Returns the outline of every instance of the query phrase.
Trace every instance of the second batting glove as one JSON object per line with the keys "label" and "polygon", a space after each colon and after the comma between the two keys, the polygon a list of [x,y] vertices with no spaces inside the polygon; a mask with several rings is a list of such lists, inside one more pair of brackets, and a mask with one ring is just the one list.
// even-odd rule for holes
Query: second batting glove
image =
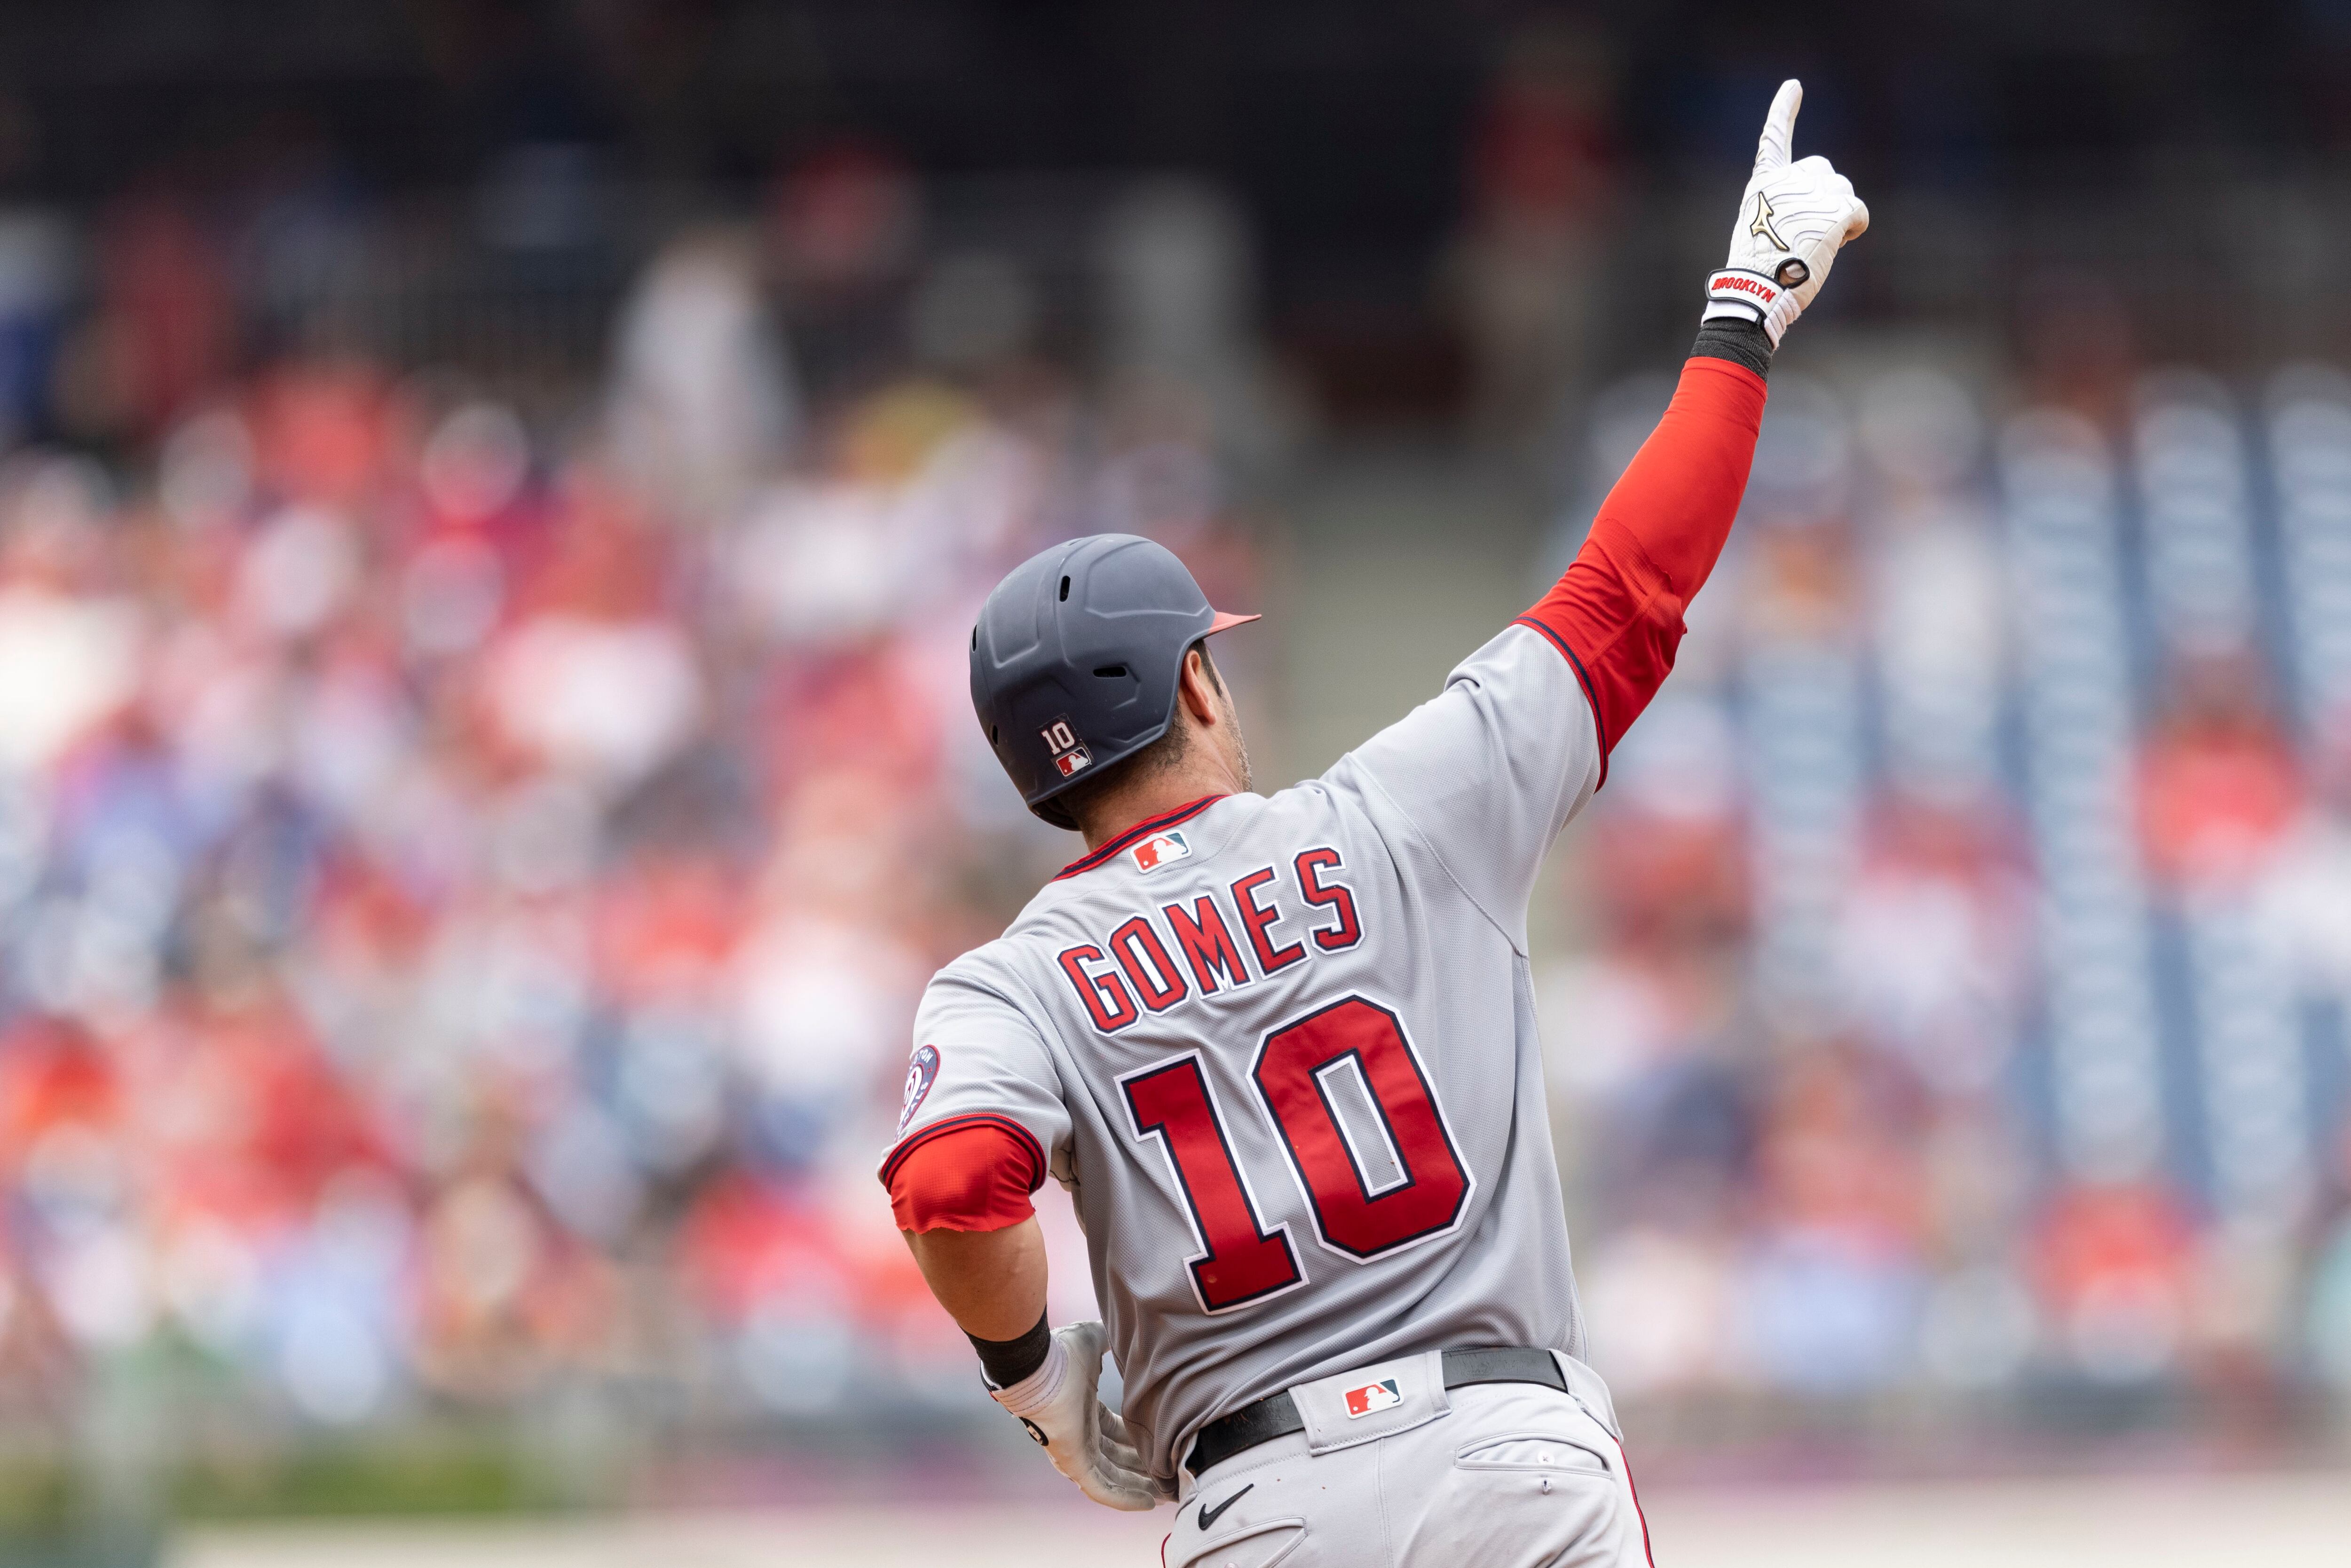
{"label": "second batting glove", "polygon": [[1101,1322],[1086,1322],[1055,1330],[1044,1365],[1018,1384],[989,1392],[1000,1406],[1021,1420],[1032,1437],[1045,1448],[1054,1467],[1094,1501],[1125,1511],[1151,1511],[1161,1499],[1144,1461],[1130,1441],[1122,1419],[1101,1404],[1096,1395],[1106,1337]]}

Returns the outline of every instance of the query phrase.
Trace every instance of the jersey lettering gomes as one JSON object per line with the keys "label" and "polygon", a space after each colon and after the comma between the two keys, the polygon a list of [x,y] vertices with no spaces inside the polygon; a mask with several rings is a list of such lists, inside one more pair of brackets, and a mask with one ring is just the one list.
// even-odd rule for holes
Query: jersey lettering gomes
{"label": "jersey lettering gomes", "polygon": [[1044,886],[1001,936],[955,960],[926,988],[909,1044],[935,1053],[914,1064],[913,1111],[887,1161],[972,1125],[1019,1131],[1023,1180],[1061,1180],[1085,1232],[1101,1313],[1125,1384],[1124,1417],[1162,1479],[1206,1420],[1280,1389],[1395,1357],[1463,1344],[1582,1347],[1525,953],[1525,906],[1550,840],[1597,784],[1601,752],[1592,708],[1572,664],[1538,629],[1509,628],[1456,671],[1446,691],[1315,779],[1276,793],[1202,800],[1134,826]]}
{"label": "jersey lettering gomes", "polygon": [[[1135,912],[1098,941],[1071,946],[1059,954],[1059,965],[1096,1030],[1113,1034],[1135,1023],[1144,1012],[1162,1013],[1188,998],[1209,998],[1292,966],[1314,952],[1326,954],[1353,947],[1364,937],[1353,890],[1336,875],[1345,863],[1337,850],[1325,846],[1299,852],[1280,869],[1264,865],[1190,901]],[[1304,925],[1311,916],[1320,920],[1290,940],[1281,941],[1274,930],[1290,919]],[[1246,934],[1254,970],[1235,940],[1236,929]]]}

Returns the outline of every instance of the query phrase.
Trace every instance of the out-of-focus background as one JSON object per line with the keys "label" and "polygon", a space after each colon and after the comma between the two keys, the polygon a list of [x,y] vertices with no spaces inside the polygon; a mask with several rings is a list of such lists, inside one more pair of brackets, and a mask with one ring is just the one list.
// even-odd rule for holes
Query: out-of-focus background
{"label": "out-of-focus background", "polygon": [[[2351,5],[2334,0],[1526,5],[887,0],[91,0],[0,12],[0,1561],[74,1563],[1002,1562],[1145,1562],[1165,1523],[1086,1515],[980,1393],[969,1350],[912,1270],[875,1180],[925,977],[1000,926],[1074,845],[1023,813],[967,715],[962,641],[982,594],[1015,561],[1076,532],[1147,532],[1183,553],[1218,603],[1268,617],[1221,643],[1269,787],[1313,772],[1419,698],[1554,576],[1671,387],[1777,80],[1806,80],[1799,142],[1852,174],[1876,220],[1782,356],[1746,511],[1668,685],[1554,857],[1535,912],[1554,1121],[1596,1362],[1619,1393],[1667,1561],[1942,1562],[2013,1552],[2329,1560],[2351,1518]],[[1088,1311],[1081,1242],[1050,1191],[1057,1314]],[[472,1527],[316,1522],[455,1512]]]}

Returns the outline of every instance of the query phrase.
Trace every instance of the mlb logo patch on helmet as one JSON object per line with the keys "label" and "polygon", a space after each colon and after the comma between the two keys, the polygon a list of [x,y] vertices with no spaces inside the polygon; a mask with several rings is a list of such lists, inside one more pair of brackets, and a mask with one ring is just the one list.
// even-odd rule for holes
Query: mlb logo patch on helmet
{"label": "mlb logo patch on helmet", "polygon": [[1402,1402],[1397,1382],[1394,1378],[1380,1381],[1345,1392],[1344,1398],[1349,1418],[1357,1418],[1395,1406]]}
{"label": "mlb logo patch on helmet", "polygon": [[1065,779],[1072,777],[1091,765],[1091,754],[1075,731],[1068,716],[1061,716],[1039,732],[1048,748],[1053,765],[1060,776]]}
{"label": "mlb logo patch on helmet", "polygon": [[1152,835],[1134,847],[1131,852],[1138,872],[1148,873],[1172,862],[1187,858],[1193,853],[1182,831],[1171,830]]}

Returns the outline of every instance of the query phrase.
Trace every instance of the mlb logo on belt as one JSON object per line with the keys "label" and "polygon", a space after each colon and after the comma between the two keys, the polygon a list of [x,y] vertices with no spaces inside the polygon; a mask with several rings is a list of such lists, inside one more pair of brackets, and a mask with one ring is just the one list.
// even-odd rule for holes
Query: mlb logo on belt
{"label": "mlb logo on belt", "polygon": [[1345,1392],[1344,1398],[1349,1417],[1356,1418],[1397,1406],[1402,1402],[1396,1380],[1387,1379]]}
{"label": "mlb logo on belt", "polygon": [[1150,836],[1135,846],[1131,852],[1138,872],[1148,873],[1174,861],[1188,858],[1192,852],[1185,836],[1180,831],[1168,831]]}

